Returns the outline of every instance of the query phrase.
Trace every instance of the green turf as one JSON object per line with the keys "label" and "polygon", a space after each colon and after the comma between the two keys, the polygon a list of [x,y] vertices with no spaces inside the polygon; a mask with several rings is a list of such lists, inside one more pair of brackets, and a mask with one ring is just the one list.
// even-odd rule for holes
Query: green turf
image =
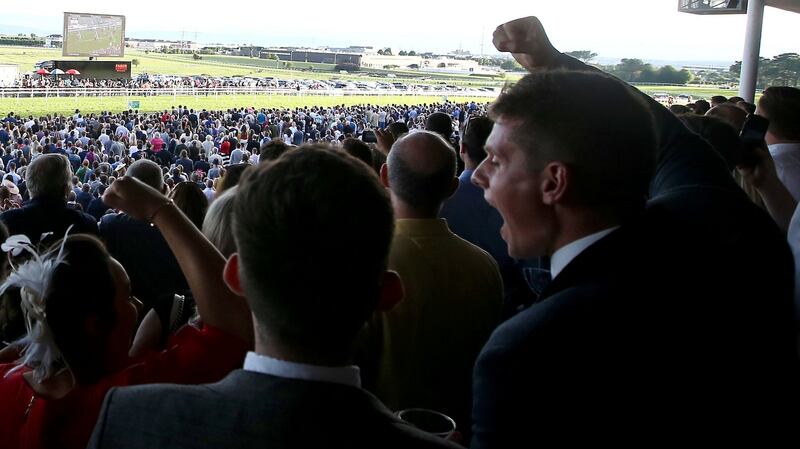
{"label": "green turf", "polygon": [[[4,116],[11,112],[23,116],[33,115],[38,116],[49,114],[72,114],[75,109],[80,109],[83,114],[107,110],[118,112],[128,109],[128,100],[140,100],[140,112],[152,112],[164,110],[180,104],[197,109],[211,109],[215,110],[239,107],[291,108],[305,106],[323,106],[370,104],[377,105],[440,103],[443,96],[329,96],[247,95],[231,95],[214,97],[172,96],[151,97],[61,98],[34,98],[20,99],[0,98],[0,116]],[[486,103],[491,98],[481,98],[448,96],[448,101],[463,102],[473,101]]]}
{"label": "green turf", "polygon": [[[192,55],[179,54],[147,53],[140,50],[127,48],[125,54],[125,60],[137,59],[139,64],[132,67],[133,76],[142,73],[177,75],[237,76],[273,77],[281,79],[340,79],[352,81],[404,81],[409,78],[414,79],[414,83],[436,83],[440,81],[459,86],[501,86],[505,80],[454,74],[431,73],[414,71],[389,71],[377,69],[365,69],[362,73],[342,74],[334,70],[334,65],[292,62],[292,70],[286,70],[284,62],[264,59],[235,56],[213,55],[203,55],[201,60],[194,60]],[[23,72],[34,70],[34,63],[41,60],[62,59],[60,49],[50,49],[0,46],[0,63],[18,64]],[[386,78],[387,73],[395,73],[398,78]],[[366,73],[376,73],[379,77],[369,77]],[[315,71],[302,71],[312,66]],[[422,76],[430,79],[426,81],[419,81]],[[516,75],[509,75],[509,79],[515,79]],[[73,60],[86,58],[62,58]]]}
{"label": "green turf", "polygon": [[[408,78],[428,77],[427,83],[438,84],[442,82],[463,86],[500,86],[506,81],[483,79],[466,75],[450,75],[408,71],[393,71],[398,78],[386,78],[388,71],[376,69],[365,69],[364,73],[343,75],[337,72],[323,71],[331,68],[330,64],[291,63],[295,69],[308,65],[316,67],[313,72],[275,68],[276,61],[238,56],[204,55],[202,60],[194,60],[192,55],[169,55],[158,53],[147,53],[134,49],[126,49],[126,60],[137,59],[140,64],[132,67],[134,76],[140,73],[184,75],[275,77],[281,79],[341,79],[351,81],[396,81],[422,83],[418,80],[408,80]],[[226,96],[207,98],[180,97],[173,101],[173,97],[149,97],[141,100],[142,107],[151,110],[161,109],[176,104],[189,104],[209,108],[241,106],[246,104],[269,105],[277,101],[276,106],[318,105],[331,105],[344,102],[410,102],[437,101],[441,95],[432,95],[428,97],[388,97],[395,99],[390,101],[385,97],[364,97]],[[127,101],[124,97],[64,99],[0,99],[0,112],[4,115],[10,111],[28,114],[42,114],[50,112],[68,112],[78,107],[85,111],[120,110],[126,108]],[[21,71],[32,71],[34,62],[51,59],[84,60],[86,58],[61,58],[61,49],[49,49],[26,47],[0,46],[0,64],[19,64]],[[709,99],[712,95],[735,96],[737,91],[719,89],[713,86],[636,86],[647,94],[664,93],[673,95],[690,94],[696,99],[701,98]],[[506,74],[509,82],[520,78],[521,74]],[[366,73],[376,73],[381,77],[367,77]]]}

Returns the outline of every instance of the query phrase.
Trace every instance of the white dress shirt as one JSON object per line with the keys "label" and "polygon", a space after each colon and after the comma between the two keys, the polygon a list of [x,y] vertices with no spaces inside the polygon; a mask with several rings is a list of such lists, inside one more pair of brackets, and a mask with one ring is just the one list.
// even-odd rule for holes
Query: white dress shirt
{"label": "white dress shirt", "polygon": [[792,216],[788,231],[787,237],[789,245],[792,251],[795,262],[795,289],[794,293],[795,311],[795,315],[796,319],[800,319],[800,206],[798,206]]}
{"label": "white dress shirt", "polygon": [[800,142],[795,143],[781,143],[769,145],[769,151],[773,158],[778,176],[781,181],[793,196],[795,200],[800,201]]}
{"label": "white dress shirt", "polygon": [[286,378],[313,381],[337,383],[358,388],[361,388],[360,369],[356,366],[333,367],[303,364],[276,359],[248,351],[244,365],[244,370]]}
{"label": "white dress shirt", "polygon": [[572,242],[564,246],[555,252],[551,258],[551,278],[555,279],[558,274],[575,258],[590,246],[620,227],[618,225],[587,236]]}

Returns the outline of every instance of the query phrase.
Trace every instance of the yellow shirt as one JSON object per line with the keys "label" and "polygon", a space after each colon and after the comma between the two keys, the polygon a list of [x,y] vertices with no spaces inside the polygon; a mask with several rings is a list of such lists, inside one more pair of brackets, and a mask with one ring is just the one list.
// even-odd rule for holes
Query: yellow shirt
{"label": "yellow shirt", "polygon": [[489,254],[451,232],[444,219],[397,219],[388,267],[398,272],[403,282],[405,299],[390,312],[381,314],[374,320],[381,341],[375,393],[391,410],[420,407],[434,409],[453,417],[461,430],[467,424],[471,410],[471,386],[473,366],[479,352],[498,323],[502,304],[503,287],[497,264]]}

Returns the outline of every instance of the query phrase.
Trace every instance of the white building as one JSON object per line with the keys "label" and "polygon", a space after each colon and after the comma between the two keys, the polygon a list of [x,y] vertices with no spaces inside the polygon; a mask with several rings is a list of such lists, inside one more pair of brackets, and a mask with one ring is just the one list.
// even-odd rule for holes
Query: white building
{"label": "white building", "polygon": [[389,56],[374,54],[364,54],[361,59],[361,66],[366,68],[381,69],[387,66],[396,66],[402,69],[407,69],[412,65],[419,67],[423,67],[423,58],[416,56]]}
{"label": "white building", "polygon": [[171,41],[155,39],[132,39],[128,38],[126,41],[126,46],[130,48],[134,48],[142,50],[157,51],[165,49],[177,49],[193,51],[197,51],[198,47],[197,42],[187,41]]}
{"label": "white building", "polygon": [[44,48],[61,48],[63,45],[63,36],[59,34],[52,34],[54,35],[49,35],[45,37],[45,43]]}

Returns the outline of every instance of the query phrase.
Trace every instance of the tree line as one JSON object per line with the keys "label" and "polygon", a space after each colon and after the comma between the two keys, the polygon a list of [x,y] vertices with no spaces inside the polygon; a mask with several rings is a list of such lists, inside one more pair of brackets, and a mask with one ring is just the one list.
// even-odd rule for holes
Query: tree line
{"label": "tree line", "polygon": [[[685,69],[679,70],[669,65],[657,68],[639,59],[633,58],[624,58],[618,64],[605,66],[594,64],[603,70],[616,76],[625,81],[633,83],[694,84],[738,84],[740,80],[741,68],[741,61],[738,61],[730,67],[728,71],[701,71],[695,72]],[[761,89],[774,85],[798,87],[800,83],[800,55],[796,53],[785,53],[771,58],[760,58],[757,85]],[[492,58],[488,57],[478,59],[479,64],[498,66],[507,71],[525,71],[515,60],[508,58]],[[590,63],[598,55],[588,50],[582,50],[565,53],[586,63]]]}

